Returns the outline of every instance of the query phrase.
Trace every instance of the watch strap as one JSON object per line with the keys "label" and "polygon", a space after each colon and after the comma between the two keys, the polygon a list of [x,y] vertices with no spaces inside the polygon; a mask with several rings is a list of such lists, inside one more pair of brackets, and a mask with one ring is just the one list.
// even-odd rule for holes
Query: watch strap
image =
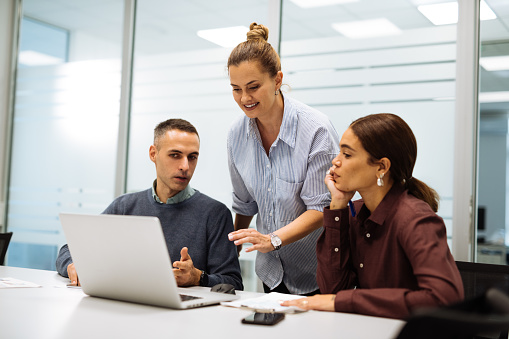
{"label": "watch strap", "polygon": [[201,272],[199,283],[200,286],[208,286],[208,275],[203,269]]}
{"label": "watch strap", "polygon": [[280,238],[276,234],[272,233],[270,233],[271,241],[272,246],[273,246],[276,251],[280,249],[281,247],[282,242]]}

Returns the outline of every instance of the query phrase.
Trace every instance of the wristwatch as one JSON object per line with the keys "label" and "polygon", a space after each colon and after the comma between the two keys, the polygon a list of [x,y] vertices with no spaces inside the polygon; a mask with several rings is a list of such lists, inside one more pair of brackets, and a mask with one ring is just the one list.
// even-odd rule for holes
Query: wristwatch
{"label": "wristwatch", "polygon": [[272,246],[273,244],[274,250],[279,250],[281,248],[282,242],[280,238],[276,234],[272,233],[270,233],[271,241]]}
{"label": "wristwatch", "polygon": [[199,283],[200,286],[207,286],[208,284],[208,274],[203,270],[201,273]]}

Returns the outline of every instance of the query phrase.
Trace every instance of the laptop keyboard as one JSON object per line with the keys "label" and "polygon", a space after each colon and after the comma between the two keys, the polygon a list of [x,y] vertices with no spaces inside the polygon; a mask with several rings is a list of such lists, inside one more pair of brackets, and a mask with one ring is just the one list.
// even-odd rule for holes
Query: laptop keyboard
{"label": "laptop keyboard", "polygon": [[190,295],[180,294],[181,300],[181,301],[185,301],[197,299],[201,299],[203,297],[199,297]]}

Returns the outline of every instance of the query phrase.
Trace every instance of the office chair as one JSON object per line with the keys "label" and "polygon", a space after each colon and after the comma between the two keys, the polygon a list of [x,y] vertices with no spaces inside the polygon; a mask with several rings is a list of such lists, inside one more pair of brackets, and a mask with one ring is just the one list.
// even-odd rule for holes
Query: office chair
{"label": "office chair", "polygon": [[[465,294],[465,299],[473,298],[483,294],[490,288],[497,288],[507,294],[509,294],[509,266],[492,264],[455,261],[462,278]],[[508,339],[508,331],[506,330],[500,334],[499,338]]]}
{"label": "office chair", "polygon": [[465,299],[472,298],[482,294],[490,288],[495,287],[507,294],[509,294],[509,266],[505,265],[501,265],[456,261],[456,264],[461,275],[465,292]]}
{"label": "office chair", "polygon": [[3,265],[6,253],[13,233],[11,232],[7,232],[9,233],[0,233],[0,265]]}
{"label": "office chair", "polygon": [[408,318],[407,322],[398,335],[396,339],[449,339],[494,338],[502,338],[499,333],[504,332],[507,339],[507,331],[509,328],[509,297],[498,289],[492,288],[481,295],[450,306],[418,311]]}

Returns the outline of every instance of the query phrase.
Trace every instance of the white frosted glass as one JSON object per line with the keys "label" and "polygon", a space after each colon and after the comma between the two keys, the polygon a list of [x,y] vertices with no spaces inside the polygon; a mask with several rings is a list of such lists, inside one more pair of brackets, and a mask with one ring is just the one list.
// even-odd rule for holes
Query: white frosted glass
{"label": "white frosted glass", "polygon": [[[71,10],[54,0],[31,1],[26,0],[23,7],[25,14],[36,13],[38,18],[47,20],[39,25],[54,25],[68,32],[69,46],[57,46],[67,51],[69,59],[62,64],[30,67],[18,67],[17,71],[13,129],[12,154],[10,173],[7,224],[8,230],[13,232],[7,261],[9,265],[33,268],[54,269],[57,250],[66,242],[58,217],[59,212],[100,213],[113,200],[114,190],[118,129],[121,67],[120,56],[123,0],[113,0],[103,7],[98,3],[94,8],[105,15],[102,19],[80,10],[91,7],[87,2],[76,3]],[[35,30],[25,32],[22,27],[21,35],[22,45],[29,49],[47,45],[46,36]],[[118,20],[118,28],[109,28],[107,34],[94,35],[83,31],[102,25],[100,20]],[[52,6],[61,7],[58,11],[47,11]]]}
{"label": "white frosted glass", "polygon": [[438,213],[446,220],[448,236],[452,237],[452,217],[455,108],[454,104],[455,90],[456,30],[454,26],[438,27],[421,27],[405,30],[397,36],[353,40],[342,37],[329,37],[306,40],[293,39],[281,42],[282,68],[288,73],[283,82],[288,85],[292,96],[320,110],[329,116],[340,135],[346,130],[351,122],[360,117],[374,113],[389,112],[401,116],[412,128],[418,142],[418,155],[413,175],[437,190],[442,201]]}

